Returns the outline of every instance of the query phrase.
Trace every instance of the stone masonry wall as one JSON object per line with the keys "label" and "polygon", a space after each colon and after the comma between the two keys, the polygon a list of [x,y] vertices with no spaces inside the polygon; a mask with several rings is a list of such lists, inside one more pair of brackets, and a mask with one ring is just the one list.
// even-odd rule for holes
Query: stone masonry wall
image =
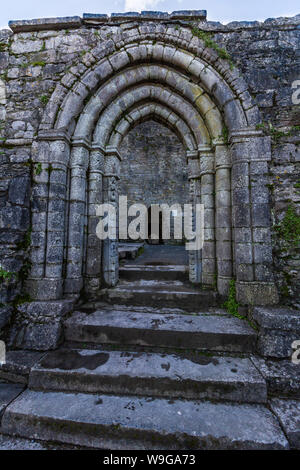
{"label": "stone masonry wall", "polygon": [[[53,25],[39,26],[39,21],[19,27],[17,23],[11,25],[15,32],[8,30],[0,30],[0,133],[2,145],[0,153],[0,260],[1,264],[0,313],[0,329],[8,322],[11,310],[8,306],[15,298],[15,303],[22,301],[22,282],[28,270],[27,252],[30,241],[30,208],[30,184],[33,173],[41,171],[38,167],[34,168],[31,163],[31,150],[45,106],[57,84],[66,76],[61,86],[70,88],[75,79],[77,65],[84,69],[90,65],[90,50],[100,42],[112,38],[119,28],[127,30],[139,24],[140,18],[115,17],[92,22],[87,14],[82,20],[78,17],[52,21]],[[263,23],[253,22],[231,23],[227,25],[201,20],[192,23],[175,16],[159,20],[177,29],[197,27],[201,30],[212,34],[212,38],[222,47],[226,48],[235,64],[239,67],[262,113],[265,132],[271,134],[273,143],[273,158],[270,165],[269,184],[272,196],[272,207],[274,230],[275,271],[283,302],[300,302],[300,266],[299,241],[292,240],[286,229],[286,214],[288,210],[295,227],[299,226],[300,204],[300,137],[299,133],[300,115],[299,105],[292,104],[292,83],[300,78],[300,15],[293,18],[268,20]],[[129,156],[131,136],[128,136],[126,152]],[[176,181],[180,182],[181,174],[177,172],[172,175]],[[169,143],[171,138],[168,131],[165,135]],[[151,23],[155,17],[142,20]],[[176,142],[176,154],[181,153]],[[135,133],[136,139],[140,134],[137,128]]]}
{"label": "stone masonry wall", "polygon": [[175,203],[184,204],[188,202],[188,183],[186,159],[184,148],[174,133],[164,126],[153,121],[149,121],[140,124],[130,131],[125,138],[121,147],[121,154],[123,159],[121,167],[120,195],[128,195],[128,204],[139,203],[143,203],[147,205],[165,203],[170,205]]}

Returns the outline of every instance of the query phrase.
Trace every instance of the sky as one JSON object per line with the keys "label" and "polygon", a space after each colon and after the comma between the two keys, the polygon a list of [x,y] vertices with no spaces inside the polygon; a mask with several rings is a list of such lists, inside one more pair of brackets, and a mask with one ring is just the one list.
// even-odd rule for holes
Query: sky
{"label": "sky", "polygon": [[0,15],[0,28],[7,27],[9,20],[40,18],[62,16],[73,16],[77,15],[82,16],[83,13],[106,13],[130,11],[152,10],[165,11],[169,12],[178,10],[207,9],[208,20],[226,23],[231,21],[254,20],[264,20],[272,17],[289,16],[293,16],[300,13],[300,7],[299,0],[253,0],[251,1],[239,0],[156,0],[52,0],[47,2],[39,0],[1,0]]}

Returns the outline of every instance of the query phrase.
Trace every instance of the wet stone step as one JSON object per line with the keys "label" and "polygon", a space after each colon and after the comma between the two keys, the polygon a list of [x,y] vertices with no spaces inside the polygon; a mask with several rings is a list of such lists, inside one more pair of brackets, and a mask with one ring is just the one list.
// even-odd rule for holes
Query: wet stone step
{"label": "wet stone step", "polygon": [[202,290],[191,285],[180,281],[167,281],[147,280],[141,279],[137,281],[121,281],[116,288],[103,289],[100,292],[101,299],[110,303],[118,303],[126,305],[130,305],[158,307],[182,308],[188,311],[193,311],[198,309],[217,306],[221,301],[217,292],[208,290]]}
{"label": "wet stone step", "polygon": [[2,421],[3,433],[32,438],[39,436],[44,440],[98,448],[113,449],[226,449],[288,449],[288,443],[275,416],[263,405],[224,403],[213,403],[206,401],[192,401],[144,397],[53,392],[44,392],[27,390],[7,408]]}
{"label": "wet stone step", "polygon": [[183,265],[168,265],[164,266],[138,265],[132,265],[126,264],[119,267],[119,273],[120,279],[131,281],[137,281],[141,279],[146,280],[159,280],[163,281],[174,280],[184,281],[188,279],[188,267]]}
{"label": "wet stone step", "polygon": [[108,343],[113,344],[134,345],[171,348],[234,352],[251,352],[255,350],[256,338],[256,332],[249,326],[247,322],[231,316],[204,315],[200,316],[194,315],[182,315],[150,314],[112,310],[98,310],[93,313],[75,312],[65,323],[65,337],[67,341],[103,344]]}
{"label": "wet stone step", "polygon": [[198,354],[189,359],[173,354],[164,354],[132,352],[85,350],[59,350],[47,354],[31,371],[29,382],[29,387],[36,390],[76,391],[93,393],[100,392],[104,393],[127,394],[195,399],[209,398],[215,400],[225,400],[260,403],[266,402],[266,385],[264,380],[252,363],[249,358],[225,357],[216,357]]}

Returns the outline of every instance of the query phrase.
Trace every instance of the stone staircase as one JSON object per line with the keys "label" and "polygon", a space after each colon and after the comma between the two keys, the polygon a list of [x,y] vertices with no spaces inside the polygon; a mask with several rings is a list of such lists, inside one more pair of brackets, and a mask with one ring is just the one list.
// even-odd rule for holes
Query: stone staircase
{"label": "stone staircase", "polygon": [[[183,277],[182,267],[175,267],[171,270],[150,266],[146,269],[124,265],[121,272],[123,282],[114,289],[104,291],[100,300],[82,305],[65,323],[65,343],[61,349],[44,354],[30,369],[28,388],[7,407],[2,418],[1,433],[82,447],[113,449],[286,449],[289,445],[276,414],[270,408],[266,378],[260,371],[260,359],[255,356],[256,333],[247,322],[231,316],[217,306],[218,300],[214,292],[200,291],[188,285]],[[150,289],[146,289],[147,282],[153,283]],[[193,310],[198,301],[201,307]],[[195,297],[190,302],[188,295]],[[118,306],[112,303],[118,299]]]}
{"label": "stone staircase", "polygon": [[187,282],[187,267],[178,265],[161,266],[143,265],[125,265],[120,268],[120,281],[115,288],[103,289],[100,295],[102,299],[110,303],[118,302],[124,305],[156,307],[160,305],[171,308],[181,308],[187,312],[218,305],[220,301],[218,294],[214,291],[210,290],[201,290]]}

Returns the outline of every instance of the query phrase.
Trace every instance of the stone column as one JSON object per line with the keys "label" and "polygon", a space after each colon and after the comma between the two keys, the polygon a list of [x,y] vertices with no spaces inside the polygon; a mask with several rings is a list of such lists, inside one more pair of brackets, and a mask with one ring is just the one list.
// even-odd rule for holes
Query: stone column
{"label": "stone column", "polygon": [[117,224],[116,229],[116,239],[107,239],[103,241],[103,278],[106,285],[112,287],[118,283],[119,277],[119,266],[118,243],[118,193],[119,169],[121,157],[120,156],[117,149],[107,147],[105,155],[105,161],[104,165],[105,171],[103,181],[103,201],[110,204],[115,207]]}
{"label": "stone column", "polygon": [[67,257],[65,287],[65,293],[78,295],[83,286],[83,267],[84,245],[84,234],[86,203],[86,189],[87,169],[89,161],[89,146],[88,142],[82,139],[74,141],[71,153],[70,166],[70,195],[67,244]]}
{"label": "stone column", "polygon": [[24,285],[33,299],[40,300],[55,300],[62,297],[63,289],[63,266],[65,235],[65,217],[66,185],[67,166],[69,158],[69,145],[68,138],[64,133],[44,132],[39,137],[40,141],[37,155],[33,163],[34,184],[33,193],[32,236],[31,259],[32,267],[30,276]]}
{"label": "stone column", "polygon": [[96,214],[96,207],[103,202],[103,184],[104,158],[104,153],[102,149],[98,149],[94,147],[91,151],[90,156],[89,170],[88,187],[88,222],[87,245],[87,253],[85,277],[85,291],[88,296],[91,297],[95,296],[101,285],[101,273],[102,243],[96,234],[96,229],[99,219]]}
{"label": "stone column", "polygon": [[269,198],[267,184],[268,162],[271,158],[270,137],[263,137],[260,131],[246,129],[232,133],[230,138],[232,159],[232,194],[235,262],[237,299],[242,305],[256,305],[273,304],[278,302],[278,294],[274,283],[270,266],[272,262],[271,237],[271,224]]}
{"label": "stone column", "polygon": [[[199,160],[198,151],[187,151],[188,172],[189,184],[189,201],[195,208],[195,205],[201,203],[200,186],[200,177]],[[202,250],[188,250],[189,262],[189,281],[195,284],[200,284],[202,279],[202,259],[201,261]],[[193,217],[192,226],[192,230],[195,231],[195,222]]]}
{"label": "stone column", "polygon": [[216,251],[217,273],[217,288],[219,293],[223,296],[227,296],[229,288],[229,283],[233,276],[232,267],[232,237],[231,194],[231,159],[229,149],[222,140],[214,141],[215,151],[215,165],[216,175],[215,182],[216,228]]}
{"label": "stone column", "polygon": [[216,287],[216,265],[215,242],[215,208],[214,181],[215,177],[214,164],[215,156],[210,146],[204,145],[198,147],[199,152],[200,164],[201,188],[201,202],[204,206],[204,243],[202,253],[202,282],[203,286]]}

